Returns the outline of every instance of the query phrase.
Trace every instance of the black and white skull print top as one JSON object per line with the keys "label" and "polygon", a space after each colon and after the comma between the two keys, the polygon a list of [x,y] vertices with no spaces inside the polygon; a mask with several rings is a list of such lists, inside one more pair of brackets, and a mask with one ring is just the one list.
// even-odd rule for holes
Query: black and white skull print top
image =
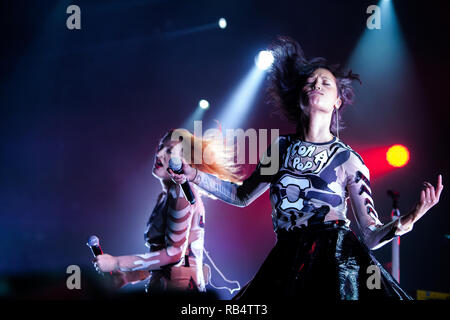
{"label": "black and white skull print top", "polygon": [[[230,182],[221,180],[212,175],[199,171],[195,180],[200,188],[212,194],[222,201],[241,207],[247,206],[253,201],[270,188],[270,196],[272,208],[272,219],[275,232],[282,230],[291,230],[296,227],[318,224],[327,221],[344,220],[349,227],[350,221],[347,217],[347,200],[350,199],[354,215],[364,241],[371,250],[379,248],[397,236],[409,232],[412,228],[406,229],[402,226],[399,218],[386,224],[381,223],[376,212],[371,192],[369,171],[360,155],[349,146],[336,137],[325,143],[314,143],[303,141],[294,135],[282,135],[268,149],[252,174],[240,185]],[[278,160],[277,170],[266,170]]]}

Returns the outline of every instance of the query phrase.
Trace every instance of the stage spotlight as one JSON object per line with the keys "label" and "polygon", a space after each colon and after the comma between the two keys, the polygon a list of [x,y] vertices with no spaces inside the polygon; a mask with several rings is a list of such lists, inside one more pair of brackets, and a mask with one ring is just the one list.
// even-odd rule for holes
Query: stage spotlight
{"label": "stage spotlight", "polygon": [[269,51],[260,51],[258,55],[255,60],[255,62],[257,66],[260,70],[265,70],[269,68],[272,64],[274,60],[274,58],[271,52]]}
{"label": "stage spotlight", "polygon": [[240,127],[248,117],[248,114],[258,93],[259,88],[264,79],[265,72],[254,65],[249,72],[236,88],[222,109],[221,113],[216,118],[221,124],[224,131],[227,129],[235,129]]}
{"label": "stage spotlight", "polygon": [[203,109],[205,109],[209,108],[209,102],[206,100],[203,99],[199,101],[199,107]]}
{"label": "stage spotlight", "polygon": [[[348,68],[353,70],[361,76],[363,86],[356,86],[359,105],[364,106],[364,111],[359,114],[349,114],[348,122],[361,122],[371,119],[376,123],[381,123],[385,126],[394,128],[399,131],[408,131],[400,124],[396,116],[385,118],[380,115],[391,114],[394,109],[396,115],[414,113],[415,109],[421,107],[419,102],[421,98],[420,87],[412,58],[401,29],[394,6],[395,1],[380,0],[378,4],[381,29],[365,29],[348,62]],[[388,139],[391,133],[386,129],[383,134],[378,136],[381,140]],[[412,117],[413,121],[420,123],[420,117]]]}
{"label": "stage spotlight", "polygon": [[410,156],[408,149],[405,146],[401,145],[395,145],[391,147],[390,147],[387,152],[386,154],[386,158],[389,164],[394,167],[402,167],[406,165],[408,163]]}
{"label": "stage spotlight", "polygon": [[225,29],[227,26],[227,22],[225,18],[220,18],[218,22],[218,24],[221,29]]}

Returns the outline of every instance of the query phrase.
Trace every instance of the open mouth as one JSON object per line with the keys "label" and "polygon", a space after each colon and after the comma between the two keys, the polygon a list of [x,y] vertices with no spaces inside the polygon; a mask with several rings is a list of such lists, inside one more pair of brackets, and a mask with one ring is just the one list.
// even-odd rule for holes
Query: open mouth
{"label": "open mouth", "polygon": [[162,160],[156,159],[155,164],[155,168],[159,168],[163,167],[163,163],[160,161]]}

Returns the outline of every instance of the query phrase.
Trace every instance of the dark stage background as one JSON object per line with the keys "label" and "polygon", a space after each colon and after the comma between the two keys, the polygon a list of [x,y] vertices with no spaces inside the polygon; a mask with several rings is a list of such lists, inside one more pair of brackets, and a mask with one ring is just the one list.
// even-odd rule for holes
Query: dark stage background
{"label": "dark stage background", "polygon": [[[422,181],[436,182],[438,173],[442,173],[444,186],[450,178],[447,159],[449,118],[449,1],[392,1],[400,33],[393,43],[401,45],[401,57],[384,53],[385,41],[372,43],[379,53],[358,51],[363,40],[379,30],[368,30],[366,8],[378,1],[196,1],[130,0],[60,1],[1,1],[0,116],[0,297],[29,291],[31,297],[39,297],[46,282],[35,280],[40,276],[55,280],[50,285],[65,287],[67,265],[81,265],[82,275],[92,275],[91,257],[85,242],[91,234],[99,235],[104,252],[116,255],[146,252],[143,237],[146,222],[161,189],[159,182],[150,174],[157,141],[166,130],[178,127],[194,112],[200,99],[206,98],[212,104],[203,117],[203,129],[216,127],[215,120],[243,78],[254,65],[254,57],[278,35],[288,35],[298,40],[308,56],[325,56],[331,61],[349,65],[362,75],[363,86],[356,85],[358,96],[355,105],[344,112],[347,128],[340,137],[365,157],[375,148],[400,143],[410,148],[411,160],[406,167],[372,175],[372,191],[381,222],[389,222],[391,206],[386,189],[401,191],[400,210],[405,214],[418,199]],[[226,276],[245,284],[255,273],[274,244],[268,192],[250,206],[242,209],[204,197],[206,212],[206,248]],[[401,285],[414,297],[417,289],[450,292],[449,258],[450,242],[444,235],[450,234],[448,190],[444,187],[441,202],[419,221],[412,232],[401,238]],[[272,107],[265,103],[263,82],[246,118],[241,120],[241,128],[279,128],[281,133],[292,132],[292,126],[272,114]],[[81,7],[81,30],[68,30],[66,9],[71,3]],[[46,291],[47,296],[60,298],[83,295],[83,291],[76,293],[66,290]],[[382,263],[390,262],[390,244],[374,252]],[[228,28],[198,28],[215,22],[221,17],[227,18]],[[220,290],[219,297],[229,300],[230,294]],[[143,290],[137,284],[123,290]],[[14,281],[22,282],[19,290]],[[401,64],[404,70],[394,68]]]}

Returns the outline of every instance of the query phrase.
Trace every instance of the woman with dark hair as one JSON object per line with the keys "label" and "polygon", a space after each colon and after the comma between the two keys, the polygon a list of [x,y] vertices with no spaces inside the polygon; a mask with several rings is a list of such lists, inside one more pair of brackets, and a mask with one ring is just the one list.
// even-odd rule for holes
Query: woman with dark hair
{"label": "woman with dark hair", "polygon": [[[217,142],[213,139],[199,139],[186,130],[178,129],[167,132],[160,141],[155,156],[152,171],[153,175],[161,182],[162,192],[158,198],[157,203],[148,221],[145,233],[145,243],[150,252],[143,254],[116,256],[105,254],[97,256],[94,260],[94,265],[97,270],[104,272],[112,272],[113,278],[117,287],[121,287],[129,283],[134,283],[144,280],[148,280],[146,290],[149,294],[163,290],[178,291],[205,291],[205,282],[203,260],[205,211],[201,197],[201,191],[192,186],[192,190],[195,197],[195,203],[191,205],[186,199],[180,185],[174,182],[168,173],[169,161],[172,157],[181,158],[184,138],[190,140],[191,154],[195,155],[198,151],[209,150],[214,150],[215,159],[209,164],[204,163],[193,166],[227,180],[237,182],[241,177],[238,173],[238,167],[230,161],[233,155],[227,154],[225,149],[217,147]],[[182,139],[173,139],[176,135]]]}
{"label": "woman with dark hair", "polygon": [[[269,188],[272,207],[272,219],[277,238],[276,244],[255,276],[238,294],[235,298],[271,297],[275,298],[286,297],[322,299],[412,299],[374,257],[370,250],[379,248],[393,239],[412,230],[413,224],[438,202],[443,186],[440,174],[436,188],[426,181],[418,202],[408,214],[386,224],[381,224],[375,209],[371,193],[369,171],[360,155],[339,139],[340,121],[343,108],[353,102],[352,80],[359,80],[358,75],[343,71],[336,65],[331,65],[323,58],[306,59],[299,44],[290,38],[281,37],[271,47],[275,59],[270,72],[268,91],[270,100],[286,117],[297,125],[295,133],[281,136],[271,145],[251,175],[239,185],[190,167],[185,161],[183,165],[184,175],[170,173],[176,182],[187,179],[218,198],[230,204],[243,207],[248,205]],[[279,151],[278,156],[279,170],[273,174],[267,175],[261,170],[270,164],[267,160],[276,147]],[[347,217],[347,199],[350,199],[356,222],[362,236],[358,238],[349,228],[350,221]]]}

